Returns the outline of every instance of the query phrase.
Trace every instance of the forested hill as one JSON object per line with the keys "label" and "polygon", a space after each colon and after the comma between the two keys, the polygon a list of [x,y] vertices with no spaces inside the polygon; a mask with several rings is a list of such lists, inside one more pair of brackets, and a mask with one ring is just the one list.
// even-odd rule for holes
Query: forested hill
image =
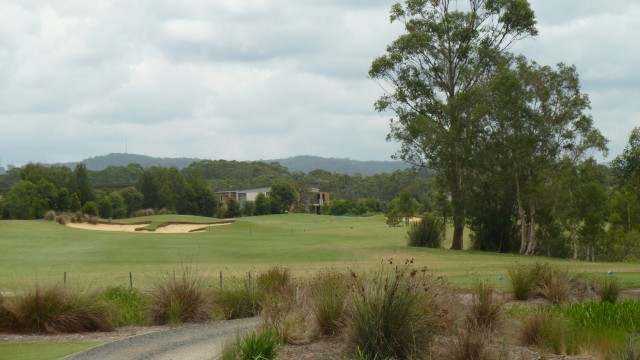
{"label": "forested hill", "polygon": [[320,169],[335,173],[351,175],[360,174],[364,176],[369,176],[382,173],[391,173],[397,170],[402,170],[412,167],[408,164],[400,161],[363,161],[353,160],[346,158],[325,158],[314,156],[302,155],[284,159],[262,160],[266,162],[276,162],[287,168],[292,172],[300,172],[307,173],[313,170]]}
{"label": "forested hill", "polygon": [[[353,160],[346,158],[326,158],[314,156],[303,155],[284,159],[266,160],[259,160],[267,163],[276,162],[288,169],[291,172],[300,172],[307,173],[313,170],[320,169],[335,173],[351,175],[360,174],[364,176],[369,176],[381,173],[391,173],[395,171],[410,168],[409,164],[399,161],[363,161]],[[103,170],[111,166],[126,166],[130,164],[137,164],[145,168],[156,166],[159,167],[174,167],[181,170],[196,162],[201,161],[201,159],[191,158],[162,158],[133,154],[114,153],[106,155],[97,156],[86,159],[82,161],[88,170],[95,171]],[[51,164],[55,166],[65,166],[73,169],[78,164],[74,161],[69,163]]]}
{"label": "forested hill", "polygon": [[[126,166],[130,164],[136,164],[140,165],[144,168],[147,168],[155,166],[160,167],[174,167],[180,169],[186,168],[187,167],[194,162],[200,161],[200,159],[194,158],[161,158],[134,154],[112,153],[107,155],[97,156],[86,159],[82,161],[88,170],[96,171],[105,169],[111,166]],[[73,168],[76,166],[77,162],[66,163],[52,164],[54,166],[63,166]]]}

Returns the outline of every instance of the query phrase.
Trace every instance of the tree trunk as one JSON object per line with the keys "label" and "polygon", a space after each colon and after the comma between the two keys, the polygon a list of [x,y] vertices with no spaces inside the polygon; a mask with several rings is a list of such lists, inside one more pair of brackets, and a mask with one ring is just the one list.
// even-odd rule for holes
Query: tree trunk
{"label": "tree trunk", "polygon": [[454,226],[453,240],[451,250],[463,250],[463,236],[465,224],[465,220],[464,209],[459,210],[454,210],[453,222]]}
{"label": "tree trunk", "polygon": [[529,255],[535,255],[537,248],[537,244],[535,223],[535,219],[536,209],[534,205],[531,205],[530,207],[528,231],[528,248],[526,254]]}

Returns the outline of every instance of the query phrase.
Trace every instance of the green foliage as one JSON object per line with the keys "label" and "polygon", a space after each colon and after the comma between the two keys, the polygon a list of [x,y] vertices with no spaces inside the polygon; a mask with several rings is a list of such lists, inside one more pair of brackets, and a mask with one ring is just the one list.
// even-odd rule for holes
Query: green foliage
{"label": "green foliage", "polygon": [[640,339],[637,334],[629,337],[625,343],[622,348],[617,351],[613,351],[607,356],[607,360],[640,360]]}
{"label": "green foliage", "polygon": [[29,290],[7,301],[4,305],[7,311],[11,330],[18,332],[55,333],[72,333],[92,331],[110,331],[114,329],[114,313],[113,308],[104,302],[97,293],[78,292],[59,286],[38,284],[33,290]]}
{"label": "green foliage", "polygon": [[408,243],[409,246],[436,248],[442,247],[443,236],[443,232],[445,229],[445,225],[442,219],[434,217],[427,217],[422,218],[419,222],[414,222],[410,223],[407,233]]}
{"label": "green foliage", "polygon": [[386,216],[386,224],[391,227],[399,227],[403,223],[401,214],[396,210],[391,210],[393,211],[388,212]]}
{"label": "green foliage", "polygon": [[174,326],[183,323],[194,323],[203,322],[210,319],[211,299],[207,290],[205,279],[193,271],[191,267],[187,266],[183,266],[178,273],[175,271],[166,274],[166,276],[155,284],[149,296],[150,317],[153,324],[161,325],[168,324]]}
{"label": "green foliage", "polygon": [[549,351],[555,354],[574,354],[576,350],[576,344],[571,342],[570,326],[568,322],[554,312],[546,310],[537,310],[527,315],[523,320],[520,332],[520,340],[523,345],[534,345],[546,351]]}
{"label": "green foliage", "polygon": [[581,302],[562,306],[560,309],[563,315],[570,320],[576,325],[583,328],[588,328],[597,330],[609,328],[632,333],[640,331],[640,301],[636,300],[626,300],[618,303],[602,302]]}
{"label": "green foliage", "polygon": [[245,201],[242,207],[242,215],[245,216],[252,216],[254,215],[255,205],[253,201]]}
{"label": "green foliage", "polygon": [[346,313],[346,333],[348,348],[353,349],[359,348],[367,358],[390,358],[405,359],[425,356],[431,348],[434,335],[446,325],[446,319],[442,318],[440,298],[443,292],[442,285],[428,276],[424,270],[406,268],[397,268],[390,273],[381,271],[351,287]]}
{"label": "green foliage", "polygon": [[280,292],[290,284],[291,278],[289,269],[278,266],[274,266],[263,272],[258,275],[256,281],[257,290],[262,293],[273,294]]}
{"label": "green foliage", "polygon": [[147,310],[147,300],[143,294],[137,289],[129,289],[122,286],[110,286],[105,289],[103,293],[103,298],[110,303],[115,304],[116,308],[117,320],[116,325],[119,327],[133,325],[138,325],[140,326],[149,324],[149,314]]}
{"label": "green foliage", "polygon": [[256,195],[255,204],[255,208],[254,213],[256,216],[263,215],[267,215],[271,213],[270,209],[269,200],[265,194],[263,193],[259,193]]}
{"label": "green foliage", "polygon": [[46,212],[44,216],[44,220],[50,221],[54,221],[56,217],[56,212],[52,210],[50,210]]}
{"label": "green foliage", "polygon": [[91,216],[98,216],[99,214],[99,210],[98,206],[95,202],[91,201],[87,201],[82,208],[82,213]]}
{"label": "green foliage", "polygon": [[275,182],[271,186],[271,190],[269,194],[269,200],[272,205],[271,208],[272,213],[283,213],[289,211],[297,200],[299,196],[298,193],[291,183],[284,181],[280,180]]}
{"label": "green foliage", "polygon": [[255,288],[251,286],[248,282],[242,281],[232,281],[222,288],[213,290],[213,300],[216,314],[223,318],[228,320],[240,318],[245,318],[255,316],[261,311],[261,306],[258,293]]}
{"label": "green foliage", "polygon": [[237,338],[235,343],[227,345],[223,350],[222,359],[225,360],[271,360],[275,359],[278,353],[280,342],[278,335],[276,332],[270,329],[264,329],[258,332],[253,332]]}
{"label": "green foliage", "polygon": [[224,219],[225,218],[233,218],[240,217],[241,215],[241,211],[239,202],[234,198],[230,197],[227,201],[225,205]]}
{"label": "green foliage", "polygon": [[111,218],[113,214],[113,208],[111,203],[107,197],[104,196],[98,200],[97,205],[98,215],[102,218],[107,219]]}
{"label": "green foliage", "polygon": [[132,214],[141,209],[144,202],[144,195],[134,187],[131,186],[119,191],[120,194],[123,198],[126,208],[126,214],[128,215]]}

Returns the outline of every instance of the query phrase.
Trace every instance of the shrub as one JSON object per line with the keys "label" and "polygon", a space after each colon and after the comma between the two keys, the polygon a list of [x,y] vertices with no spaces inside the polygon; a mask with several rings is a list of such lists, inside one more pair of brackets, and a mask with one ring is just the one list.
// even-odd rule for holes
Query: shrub
{"label": "shrub", "polygon": [[55,333],[73,333],[91,331],[110,331],[114,329],[114,308],[101,299],[97,293],[89,293],[75,292],[63,287],[52,285],[48,286],[36,285],[34,290],[24,292],[23,294],[11,299],[6,305],[11,329],[20,332]]}
{"label": "shrub", "polygon": [[269,327],[278,334],[282,342],[290,344],[296,344],[305,343],[317,337],[317,330],[314,326],[310,326],[314,321],[313,314],[310,308],[310,301],[308,288],[301,286],[288,285],[287,291],[282,291],[276,295],[268,296],[266,300],[262,304],[262,313]]}
{"label": "shrub", "polygon": [[138,210],[134,213],[134,217],[141,217],[148,216],[152,216],[155,214],[153,209],[149,208],[147,209],[142,209]]}
{"label": "shrub", "polygon": [[475,293],[470,307],[470,311],[467,317],[467,327],[471,329],[478,329],[492,331],[498,330],[502,324],[502,303],[498,300],[493,299],[492,290],[486,282],[481,282],[476,285]]}
{"label": "shrub", "polygon": [[335,271],[319,272],[310,284],[312,310],[319,332],[326,335],[331,334],[335,334],[343,323],[344,309],[344,299],[347,292],[348,277]]}
{"label": "shrub", "polygon": [[391,358],[404,359],[416,357],[421,358],[429,352],[434,335],[446,325],[447,319],[441,299],[444,288],[442,284],[428,276],[424,268],[420,271],[403,267],[395,269],[393,273],[378,272],[371,279],[351,287],[349,303],[346,309],[346,337],[350,349],[359,348],[367,358]]}
{"label": "shrub", "polygon": [[56,217],[56,212],[52,210],[50,210],[46,212],[44,216],[44,220],[49,221],[54,221]]}
{"label": "shrub", "polygon": [[55,218],[55,222],[62,225],[65,225],[71,221],[70,216],[67,214],[60,214],[62,215],[57,215]]}
{"label": "shrub", "polygon": [[259,332],[253,332],[246,335],[241,338],[238,337],[235,342],[224,347],[222,356],[222,360],[271,360],[276,358],[279,347],[279,339],[277,333],[270,329],[266,329]]}
{"label": "shrub", "polygon": [[135,289],[129,289],[123,286],[113,286],[105,289],[103,296],[106,301],[115,304],[117,317],[117,326],[138,325],[145,325],[149,323],[149,318],[147,308],[147,300],[139,290]]}
{"label": "shrub", "polygon": [[436,248],[440,248],[443,239],[442,236],[442,232],[444,227],[444,223],[440,218],[424,217],[420,221],[411,223],[407,232],[408,244],[410,246]]}
{"label": "shrub", "polygon": [[164,325],[164,324],[175,325],[182,323],[194,323],[203,322],[211,318],[209,310],[211,305],[211,301],[208,295],[205,280],[192,271],[191,267],[184,266],[178,274],[174,271],[166,275],[162,280],[155,284],[149,296],[150,317],[153,324]]}
{"label": "shrub", "polygon": [[97,225],[99,222],[99,218],[97,217],[91,216],[87,218],[86,222],[92,225]]}
{"label": "shrub", "polygon": [[[164,208],[163,208],[156,212],[157,215],[164,215],[175,214],[175,211],[172,211],[168,209]],[[147,209],[147,211],[149,210],[151,209]]]}
{"label": "shrub", "polygon": [[600,283],[597,292],[599,297],[601,301],[605,302],[614,303],[616,302],[622,290],[618,278],[610,276],[606,276]]}

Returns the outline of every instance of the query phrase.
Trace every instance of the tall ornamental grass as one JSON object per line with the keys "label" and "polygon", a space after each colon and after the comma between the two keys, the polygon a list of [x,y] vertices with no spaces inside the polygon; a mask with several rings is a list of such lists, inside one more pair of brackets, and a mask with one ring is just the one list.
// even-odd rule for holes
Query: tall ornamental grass
{"label": "tall ornamental grass", "polygon": [[[366,358],[391,358],[398,359],[423,358],[430,352],[435,335],[448,325],[451,297],[443,295],[447,292],[446,286],[426,273],[426,269],[419,270],[406,267],[397,267],[392,271],[379,271],[353,284],[350,288],[348,303],[345,313],[346,327],[345,331],[348,348],[352,351],[359,349]],[[444,305],[445,297],[448,304]]]}
{"label": "tall ornamental grass", "polygon": [[34,289],[28,290],[23,293],[5,301],[4,306],[6,327],[14,332],[37,333],[73,333],[97,331],[114,331],[115,319],[115,310],[113,306],[105,302],[97,292],[84,292],[70,289],[57,285],[45,285],[37,284]]}
{"label": "tall ornamental grass", "polygon": [[153,324],[162,325],[167,324],[174,326],[184,323],[197,323],[206,321],[211,318],[211,297],[206,285],[205,279],[200,276],[189,266],[184,266],[178,271],[175,270],[167,274],[159,281],[155,283],[149,295],[149,307],[151,320]]}

